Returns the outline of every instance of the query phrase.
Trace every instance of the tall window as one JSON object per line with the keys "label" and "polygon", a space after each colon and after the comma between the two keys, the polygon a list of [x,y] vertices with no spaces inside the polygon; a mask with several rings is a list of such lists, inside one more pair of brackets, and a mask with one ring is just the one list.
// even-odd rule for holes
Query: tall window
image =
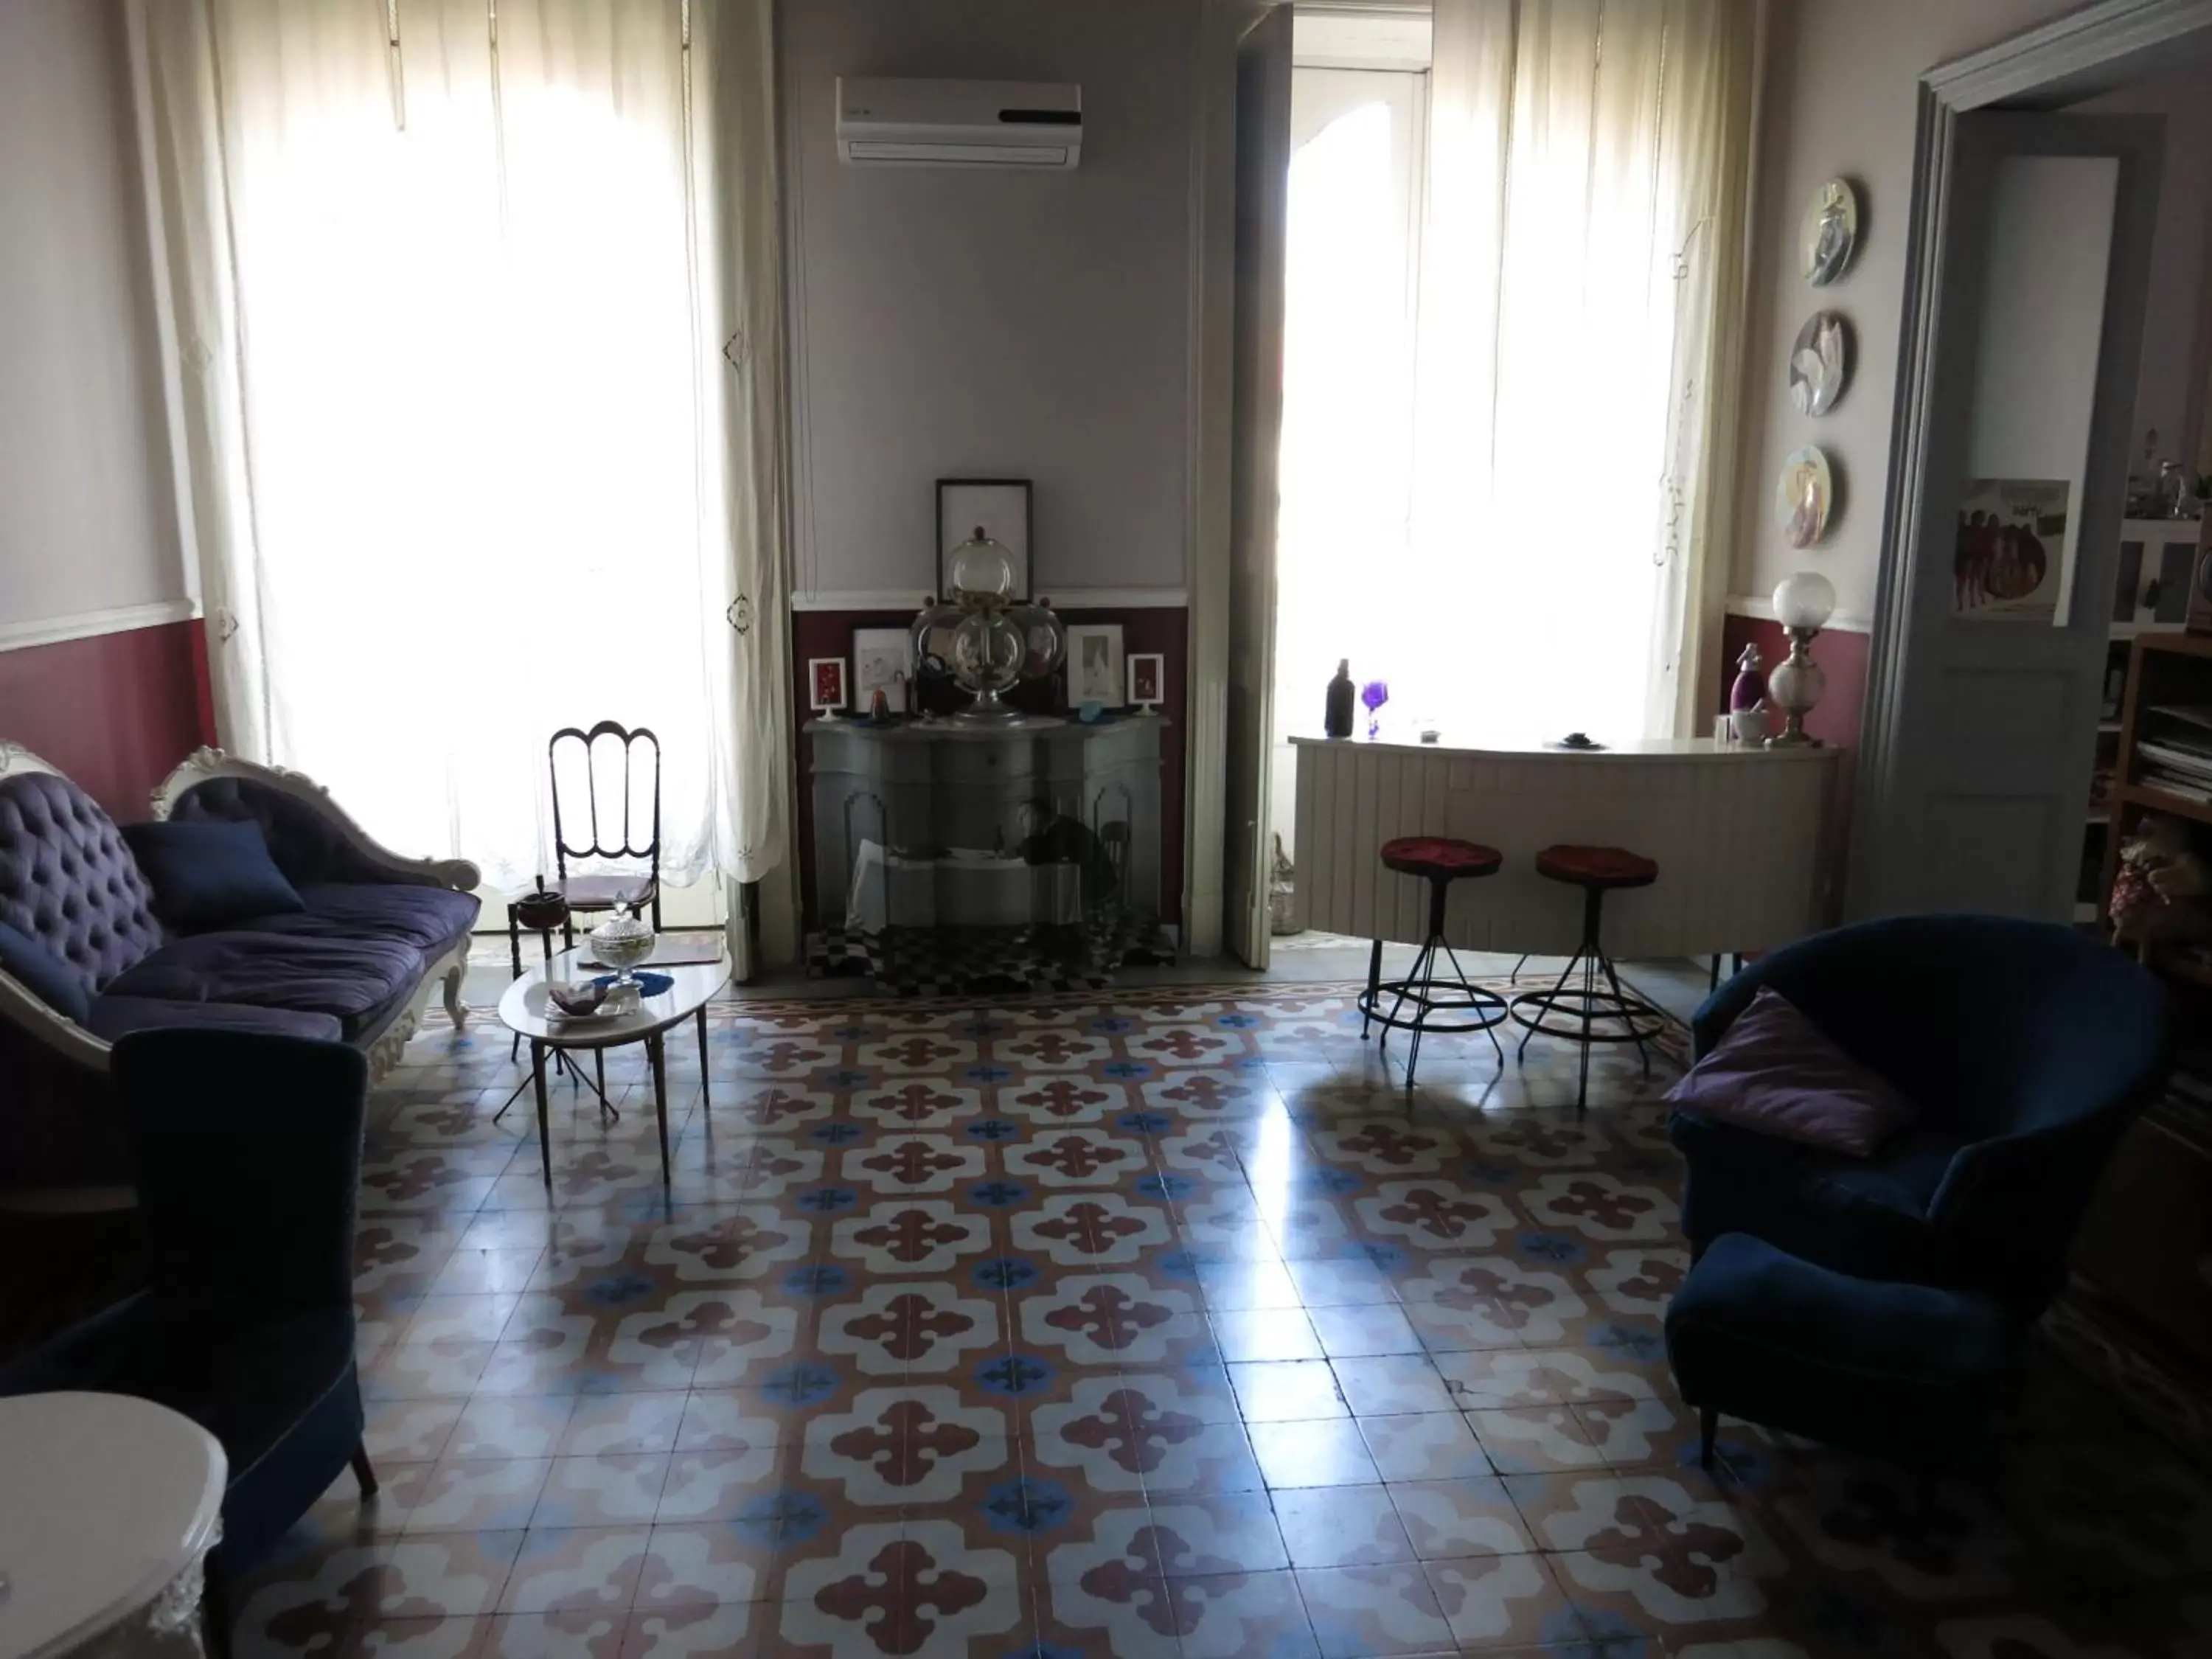
{"label": "tall window", "polygon": [[708,198],[710,92],[683,0],[395,0],[390,4],[208,0],[149,18],[169,227],[209,491],[201,524],[228,740],[316,776],[380,839],[407,850],[465,854],[506,885],[546,867],[545,743],[554,728],[611,718],[653,728],[662,743],[667,863],[681,880],[732,842],[731,605],[747,587],[726,506],[750,458],[728,446],[724,411],[748,343],[726,337],[714,272],[722,204]]}
{"label": "tall window", "polygon": [[[1389,682],[1384,722],[1403,736],[1430,724],[1468,746],[1555,738],[1577,728],[1609,743],[1681,730],[1698,703],[1699,602],[1727,558],[1713,544],[1732,485],[1722,476],[1748,147],[1755,0],[1436,0],[1432,25],[1332,12],[1298,19],[1290,204],[1277,697],[1279,736],[1316,729],[1324,684],[1343,656],[1358,679]],[[1276,823],[1288,820],[1279,750]]]}

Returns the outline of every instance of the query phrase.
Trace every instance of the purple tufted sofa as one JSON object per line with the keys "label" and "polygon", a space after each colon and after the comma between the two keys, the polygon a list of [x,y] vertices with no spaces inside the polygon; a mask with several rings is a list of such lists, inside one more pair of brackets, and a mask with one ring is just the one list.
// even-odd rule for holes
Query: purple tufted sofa
{"label": "purple tufted sofa", "polygon": [[366,1051],[374,1076],[393,1062],[440,980],[455,1026],[465,1018],[459,992],[478,906],[476,868],[464,860],[409,860],[376,845],[308,779],[202,750],[173,773],[154,798],[155,817],[253,820],[306,908],[203,933],[173,936],[155,918],[152,892],[114,822],[76,786],[21,749],[0,743],[0,921],[40,943],[76,977],[89,1004],[80,1024],[2,970],[0,976],[0,1196],[126,1188],[131,1181],[126,1138],[106,1084],[108,1047],[128,1032],[156,1027],[217,1027],[345,1042]]}

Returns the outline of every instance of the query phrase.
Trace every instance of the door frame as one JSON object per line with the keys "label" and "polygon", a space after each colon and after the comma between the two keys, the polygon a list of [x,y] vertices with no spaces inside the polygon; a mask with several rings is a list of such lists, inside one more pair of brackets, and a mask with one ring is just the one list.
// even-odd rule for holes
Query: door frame
{"label": "door frame", "polygon": [[1942,235],[1959,116],[1996,106],[2021,110],[2055,109],[2178,62],[2189,45],[2212,49],[2212,0],[2099,0],[2093,4],[1924,71],[1918,82],[1915,154],[1902,321],[1857,782],[1847,908],[1856,917],[1878,908],[1884,850],[1903,830],[1900,769],[1907,721],[1925,712],[1909,708],[1905,693],[1911,645],[1911,615],[1921,556],[1948,556],[1948,549],[1919,550],[1914,538],[1930,488],[1952,488],[1929,472],[1930,439],[1937,417],[1936,301],[1946,250]]}

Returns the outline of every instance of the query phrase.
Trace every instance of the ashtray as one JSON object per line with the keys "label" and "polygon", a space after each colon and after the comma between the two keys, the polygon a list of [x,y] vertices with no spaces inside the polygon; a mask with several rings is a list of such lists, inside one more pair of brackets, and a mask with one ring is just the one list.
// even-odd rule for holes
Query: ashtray
{"label": "ashtray", "polygon": [[547,999],[559,1014],[570,1018],[586,1018],[598,1013],[607,999],[609,988],[586,982],[570,984],[547,984]]}

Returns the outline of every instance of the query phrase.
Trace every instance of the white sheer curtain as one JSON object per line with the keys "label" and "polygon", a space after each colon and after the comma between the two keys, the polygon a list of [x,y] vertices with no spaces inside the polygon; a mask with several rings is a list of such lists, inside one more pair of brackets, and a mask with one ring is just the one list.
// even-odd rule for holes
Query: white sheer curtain
{"label": "white sheer curtain", "polygon": [[136,14],[180,365],[182,451],[209,606],[220,724],[228,747],[313,775],[380,839],[410,852],[467,855],[498,885],[550,867],[544,744],[554,728],[609,719],[653,728],[663,744],[665,866],[679,882],[707,869],[757,880],[784,852],[781,519],[771,48],[767,0],[160,0]]}
{"label": "white sheer curtain", "polygon": [[1437,0],[1415,373],[1411,532],[1397,568],[1358,584],[1388,607],[1392,707],[1468,732],[1553,737],[1576,728],[1607,741],[1694,730],[1710,672],[1700,654],[1717,612],[1727,550],[1714,544],[1735,491],[1731,474],[1759,0]]}

